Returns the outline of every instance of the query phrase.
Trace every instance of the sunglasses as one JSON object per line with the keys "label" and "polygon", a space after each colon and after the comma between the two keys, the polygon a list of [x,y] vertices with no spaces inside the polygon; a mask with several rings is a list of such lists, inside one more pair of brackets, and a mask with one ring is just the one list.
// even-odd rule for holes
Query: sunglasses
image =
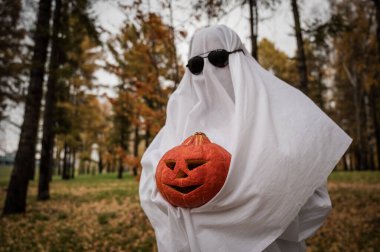
{"label": "sunglasses", "polygon": [[[241,49],[239,49],[229,52],[223,49],[216,49],[218,50],[214,50],[207,52],[201,54],[193,57],[189,60],[186,66],[187,67],[188,67],[191,73],[195,75],[198,75],[202,73],[204,65],[204,58],[208,58],[209,62],[213,65],[217,67],[222,68],[228,65],[228,58],[230,54],[238,52],[245,52]],[[201,55],[206,55],[204,54],[208,54],[207,56],[203,56]]]}

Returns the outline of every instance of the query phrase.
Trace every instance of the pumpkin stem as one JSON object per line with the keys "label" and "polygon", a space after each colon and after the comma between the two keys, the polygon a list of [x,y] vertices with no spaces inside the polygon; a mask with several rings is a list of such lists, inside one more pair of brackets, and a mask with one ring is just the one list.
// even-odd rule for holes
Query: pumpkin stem
{"label": "pumpkin stem", "polygon": [[211,142],[206,135],[202,132],[196,132],[195,134],[187,138],[187,139],[181,144],[186,146],[189,145],[199,145],[211,143]]}

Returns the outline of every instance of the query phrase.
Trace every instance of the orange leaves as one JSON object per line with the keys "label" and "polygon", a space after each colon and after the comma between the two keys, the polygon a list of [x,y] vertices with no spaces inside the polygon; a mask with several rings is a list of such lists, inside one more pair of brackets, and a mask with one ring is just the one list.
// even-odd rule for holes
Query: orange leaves
{"label": "orange leaves", "polygon": [[125,150],[119,146],[115,148],[115,154],[119,157],[123,157],[127,154],[125,154]]}
{"label": "orange leaves", "polygon": [[124,160],[125,164],[126,164],[130,167],[139,167],[140,165],[141,157],[135,157],[131,155],[126,155],[128,156],[125,156]]}
{"label": "orange leaves", "polygon": [[[110,101],[113,107],[114,117],[119,122],[115,127],[115,132],[123,132],[128,136],[133,128],[138,128],[137,133],[141,134],[144,129],[146,136],[146,143],[157,133],[164,123],[165,119],[165,108],[171,88],[163,84],[174,81],[174,77],[173,70],[175,66],[174,60],[176,56],[173,50],[174,46],[171,37],[171,29],[168,25],[164,24],[160,16],[154,13],[146,13],[139,12],[134,21],[125,23],[121,30],[120,34],[115,36],[108,41],[108,46],[113,57],[113,62],[107,64],[107,69],[118,77],[120,83],[117,88],[117,97]],[[128,145],[125,144],[124,148],[127,153]]]}
{"label": "orange leaves", "polygon": [[[121,146],[117,146],[114,150],[114,152],[113,154],[117,156],[120,159],[118,160],[122,160],[123,165],[127,167],[140,167],[141,156],[138,156],[136,157],[130,154],[127,154],[127,151],[122,148]],[[108,154],[104,156],[110,160],[108,161],[112,161],[112,159],[113,155]]]}

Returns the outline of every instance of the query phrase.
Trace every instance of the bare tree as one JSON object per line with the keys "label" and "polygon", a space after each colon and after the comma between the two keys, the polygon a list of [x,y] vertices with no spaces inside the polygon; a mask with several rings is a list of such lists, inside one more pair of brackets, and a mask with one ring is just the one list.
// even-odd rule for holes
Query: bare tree
{"label": "bare tree", "polygon": [[304,47],[304,43],[302,35],[302,30],[300,22],[300,17],[298,7],[297,0],[291,0],[291,5],[294,18],[294,24],[295,34],[297,42],[297,64],[299,73],[300,83],[300,89],[306,94],[308,94],[308,84],[307,67],[305,54]]}
{"label": "bare tree", "polygon": [[257,51],[258,51],[257,45],[258,29],[258,13],[257,0],[249,0],[250,19],[250,23],[251,43],[251,53],[253,57],[257,60],[258,60],[258,55]]}

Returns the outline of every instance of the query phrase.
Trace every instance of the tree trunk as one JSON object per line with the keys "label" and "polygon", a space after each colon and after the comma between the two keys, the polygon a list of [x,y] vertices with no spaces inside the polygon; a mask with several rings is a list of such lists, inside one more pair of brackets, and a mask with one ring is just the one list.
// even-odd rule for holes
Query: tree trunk
{"label": "tree trunk", "polygon": [[[136,160],[138,157],[138,150],[140,139],[139,133],[139,129],[138,125],[136,125],[134,131],[134,140],[133,153]],[[133,175],[136,176],[138,175],[138,166],[136,165],[134,165],[133,170]]]}
{"label": "tree trunk", "polygon": [[175,67],[174,76],[174,88],[176,89],[180,81],[179,70],[179,66],[177,56],[177,52],[175,44],[175,33],[174,26],[173,15],[172,0],[169,0],[168,3],[168,7],[170,14],[170,29],[171,41],[172,55]]}
{"label": "tree trunk", "polygon": [[103,170],[103,163],[102,154],[103,153],[99,152],[99,156],[98,167],[98,173],[101,174],[102,174]]}
{"label": "tree trunk", "polygon": [[376,34],[376,38],[378,50],[378,59],[380,64],[380,0],[373,0],[374,4],[375,4],[376,12],[376,21],[377,25]]}
{"label": "tree trunk", "polygon": [[[377,98],[376,93],[376,87],[372,87],[372,90],[370,98],[371,98],[372,115],[374,124],[376,141],[377,152],[377,164],[379,170],[380,168],[380,133],[376,103]],[[377,54],[378,58],[378,62],[380,65],[380,0],[373,0],[376,10],[376,22],[377,26],[376,31],[376,37],[378,52]],[[380,73],[378,70],[375,77],[376,81],[380,79]]]}
{"label": "tree trunk", "polygon": [[119,158],[119,164],[118,173],[118,177],[116,178],[121,179],[122,179],[123,175],[123,171],[124,169],[123,165],[122,158]]}
{"label": "tree trunk", "polygon": [[343,157],[342,162],[343,160],[343,169],[344,171],[348,171],[349,168],[347,162],[347,152]]}
{"label": "tree trunk", "polygon": [[16,154],[14,166],[8,188],[8,192],[6,197],[3,214],[22,213],[26,211],[26,200],[29,180],[35,168],[35,158],[37,135],[42,94],[43,80],[45,72],[45,66],[47,55],[47,50],[49,39],[49,35],[51,11],[51,0],[40,0],[35,34],[34,35],[34,47],[28,92],[26,99],[25,106],[24,120],[22,125],[18,149]]}
{"label": "tree trunk", "polygon": [[60,176],[61,174],[61,152],[62,150],[57,146],[56,158],[54,159],[56,159],[55,163],[57,171],[56,175]]}
{"label": "tree trunk", "polygon": [[114,156],[111,168],[111,172],[116,172],[117,160],[117,158],[115,154]]}
{"label": "tree trunk", "polygon": [[129,136],[128,133],[128,122],[124,116],[121,116],[120,119],[120,141],[119,143],[122,150],[122,153],[119,154],[119,160],[118,175],[118,179],[121,179],[123,175],[124,168],[123,163],[123,159],[127,153],[128,151],[128,144],[127,144]]}
{"label": "tree trunk", "polygon": [[96,165],[95,161],[91,160],[91,173],[93,176],[96,175],[96,169],[97,171],[96,166]]}
{"label": "tree trunk", "polygon": [[348,153],[348,164],[349,164],[348,166],[348,170],[351,171],[353,170],[354,165],[353,161],[354,163],[353,157],[353,153],[354,152],[350,151]]}
{"label": "tree trunk", "polygon": [[349,70],[349,69],[344,63],[343,67],[348,79],[351,84],[353,88],[353,95],[355,119],[355,129],[356,133],[355,137],[357,144],[354,151],[355,152],[356,162],[355,167],[360,170],[365,169],[367,160],[366,153],[366,146],[364,143],[363,129],[367,129],[364,127],[362,127],[362,123],[366,123],[366,117],[362,118],[363,114],[366,115],[366,110],[363,111],[363,104],[364,106],[363,97],[363,91],[361,87],[360,81],[357,74],[354,72]]}
{"label": "tree trunk", "polygon": [[375,169],[375,162],[374,157],[375,155],[374,150],[374,146],[371,144],[369,147],[369,158],[368,156],[369,162],[369,170],[374,171]]}
{"label": "tree trunk", "polygon": [[72,153],[72,159],[70,163],[71,165],[71,170],[70,168],[71,173],[70,175],[71,179],[74,179],[75,177],[75,173],[76,159],[76,155],[77,151],[74,149]]}
{"label": "tree trunk", "polygon": [[356,166],[357,168],[357,161],[355,153],[355,149],[353,147],[352,150],[350,154],[350,162],[351,164],[350,169],[351,167],[350,171],[354,171],[355,169]]}
{"label": "tree trunk", "polygon": [[150,130],[150,126],[148,125],[146,126],[145,139],[145,146],[147,149],[150,143],[150,136],[151,138]]}
{"label": "tree trunk", "polygon": [[362,124],[362,141],[363,141],[361,150],[363,159],[363,170],[368,170],[370,165],[370,161],[369,150],[371,148],[370,143],[370,127],[369,129],[370,116],[368,102],[368,95],[365,91],[361,91],[362,95],[361,94],[362,100],[361,98],[362,112],[364,112],[360,114],[361,118],[360,121]]}
{"label": "tree trunk", "polygon": [[318,71],[317,85],[318,83],[317,103],[319,105],[320,109],[324,111],[326,109],[324,109],[323,92],[324,88],[323,81],[323,77],[324,79],[322,68]]}
{"label": "tree trunk", "polygon": [[59,40],[58,35],[60,28],[60,18],[61,0],[55,0],[55,7],[53,20],[53,32],[51,50],[50,58],[49,75],[47,86],[47,91],[45,101],[43,128],[42,146],[40,164],[39,184],[37,200],[46,200],[50,198],[49,191],[50,174],[53,168],[53,164],[54,132],[54,112],[56,100],[56,88],[58,76],[57,72],[60,64]]}
{"label": "tree trunk", "polygon": [[370,100],[371,114],[373,122],[375,136],[376,144],[377,166],[376,164],[376,169],[380,169],[380,132],[378,120],[377,103],[376,98],[377,100],[376,93],[376,87],[374,86],[373,85],[370,92],[370,96],[369,98]]}
{"label": "tree trunk", "polygon": [[54,173],[55,171],[55,160],[53,156],[51,161],[52,165],[52,166],[50,170],[49,171],[49,176],[48,174],[49,178],[49,183],[52,182]]}
{"label": "tree trunk", "polygon": [[111,162],[108,160],[106,163],[106,173],[110,173],[111,171]]}
{"label": "tree trunk", "polygon": [[369,126],[371,119],[369,111],[368,102],[368,94],[362,92],[362,101],[361,99],[362,105],[362,109],[363,113],[361,113],[362,133],[362,138],[361,136],[362,142],[362,146],[361,150],[363,159],[363,165],[362,163],[363,170],[368,170],[370,166],[370,155],[369,157],[370,150],[372,146],[370,146],[370,142],[371,137],[370,132],[370,128]]}
{"label": "tree trunk", "polygon": [[258,15],[257,0],[249,0],[250,21],[251,44],[251,54],[258,62],[258,49],[257,45],[258,29]]}
{"label": "tree trunk", "polygon": [[67,143],[65,141],[64,146],[64,152],[63,163],[62,178],[63,180],[67,180],[70,179],[69,172],[69,160],[68,162],[69,156],[69,148]]}
{"label": "tree trunk", "polygon": [[306,94],[308,94],[308,84],[307,69],[306,58],[304,50],[304,44],[302,35],[302,31],[300,21],[300,17],[298,9],[297,0],[291,0],[291,5],[294,18],[295,28],[294,26],[297,43],[297,65],[299,73],[300,83],[300,90],[302,91]]}
{"label": "tree trunk", "polygon": [[61,176],[62,172],[62,161],[60,157],[59,158],[58,160],[57,158],[57,166],[58,164],[57,169],[57,175],[60,176]]}
{"label": "tree trunk", "polygon": [[90,174],[90,168],[91,164],[87,159],[85,162],[85,174]]}
{"label": "tree trunk", "polygon": [[355,167],[359,170],[363,170],[364,168],[364,162],[365,158],[362,152],[363,148],[362,130],[361,119],[362,107],[360,101],[360,96],[359,92],[356,87],[354,90],[354,96],[355,112],[356,132],[357,145],[356,147],[357,167]]}
{"label": "tree trunk", "polygon": [[80,175],[84,174],[84,162],[81,158],[79,161],[79,166],[78,175]]}

